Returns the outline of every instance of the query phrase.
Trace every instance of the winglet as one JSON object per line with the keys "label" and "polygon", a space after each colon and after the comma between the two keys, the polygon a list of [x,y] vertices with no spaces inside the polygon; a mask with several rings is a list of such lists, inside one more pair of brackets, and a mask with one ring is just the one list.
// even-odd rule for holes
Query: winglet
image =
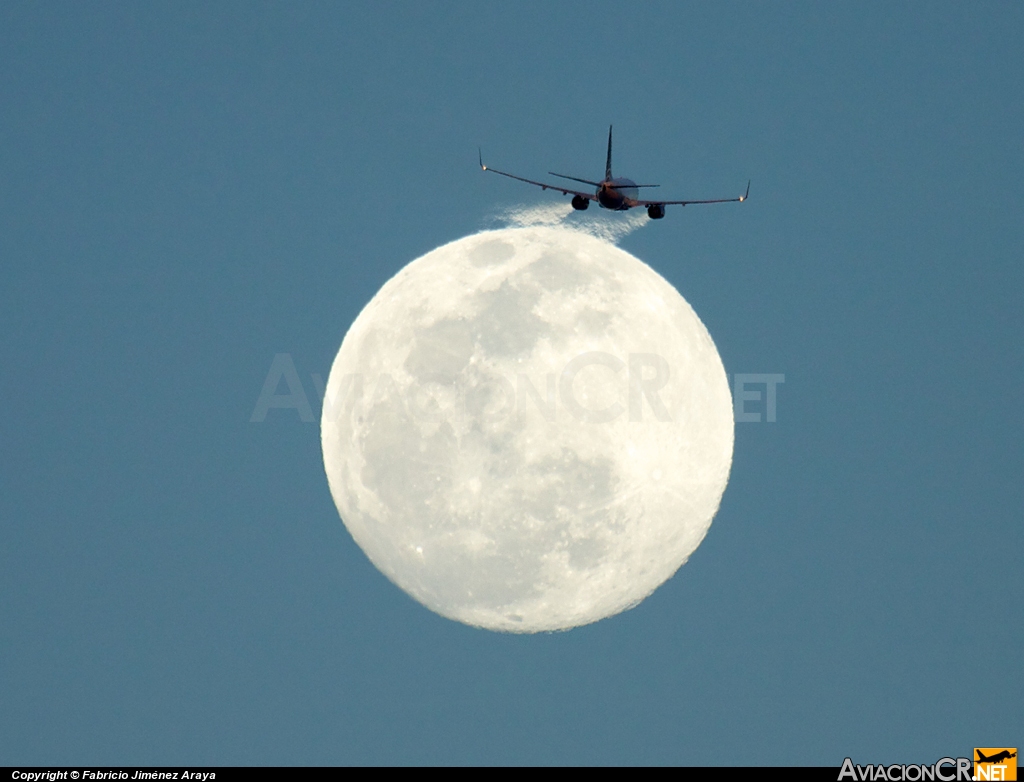
{"label": "winglet", "polygon": [[480,147],[478,147],[478,154],[479,164],[482,170],[486,172],[487,168],[483,163],[482,160],[482,151]]}
{"label": "winglet", "polygon": [[739,197],[739,201],[741,202],[745,201],[749,197],[750,181],[751,180],[748,180],[748,184],[744,195]]}

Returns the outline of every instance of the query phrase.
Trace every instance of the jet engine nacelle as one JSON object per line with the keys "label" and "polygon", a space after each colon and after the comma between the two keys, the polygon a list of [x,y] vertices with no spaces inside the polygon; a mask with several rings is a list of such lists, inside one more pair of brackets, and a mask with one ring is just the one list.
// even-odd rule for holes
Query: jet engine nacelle
{"label": "jet engine nacelle", "polygon": [[573,208],[576,210],[586,210],[589,206],[589,200],[579,195],[575,195],[572,199],[571,203]]}
{"label": "jet engine nacelle", "polygon": [[648,206],[648,216],[652,219],[662,219],[665,215],[665,210],[664,205],[655,204]]}

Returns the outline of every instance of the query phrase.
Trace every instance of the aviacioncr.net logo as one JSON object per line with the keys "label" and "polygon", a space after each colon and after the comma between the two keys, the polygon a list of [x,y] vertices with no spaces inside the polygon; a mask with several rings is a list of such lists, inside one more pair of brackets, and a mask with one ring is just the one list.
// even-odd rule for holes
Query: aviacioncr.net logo
{"label": "aviacioncr.net logo", "polygon": [[844,759],[837,782],[848,780],[852,782],[972,782],[972,760],[968,758],[955,758],[945,757],[930,765],[916,764],[911,765],[901,764],[870,764],[865,766],[855,765],[849,757]]}
{"label": "aviacioncr.net logo", "polygon": [[988,782],[993,779],[1002,782],[1014,782],[1017,778],[1017,748],[1000,748],[984,747],[982,748],[974,748],[975,756],[975,768],[973,779],[979,782]]}

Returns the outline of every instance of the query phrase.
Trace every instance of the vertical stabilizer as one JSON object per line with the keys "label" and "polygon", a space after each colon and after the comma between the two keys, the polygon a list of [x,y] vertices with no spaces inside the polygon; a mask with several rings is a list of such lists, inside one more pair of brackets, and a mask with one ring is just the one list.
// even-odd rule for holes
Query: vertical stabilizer
{"label": "vertical stabilizer", "polygon": [[608,146],[606,164],[606,168],[605,179],[608,180],[612,179],[612,127],[610,124],[609,131]]}

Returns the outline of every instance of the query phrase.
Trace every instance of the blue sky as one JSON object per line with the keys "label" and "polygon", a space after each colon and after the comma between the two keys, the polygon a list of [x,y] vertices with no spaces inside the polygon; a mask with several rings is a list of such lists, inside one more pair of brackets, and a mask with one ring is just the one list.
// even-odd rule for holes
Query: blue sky
{"label": "blue sky", "polygon": [[[147,764],[545,763],[817,764],[924,761],[1022,741],[1022,552],[1024,200],[1023,8],[1018,4],[546,4],[94,4],[6,2],[0,9],[0,640],[0,762]],[[678,209],[621,242],[678,288],[709,327],[729,373],[783,373],[776,423],[738,424],[733,475],[708,538],[676,576],[632,612],[566,633],[514,638],[458,625],[424,610],[374,569],[341,525],[323,475],[318,426],[285,409],[248,421],[275,353],[290,353],[301,378],[327,371],[349,323],[385,281],[419,254],[490,225],[498,209],[560,198],[478,172],[477,145],[493,165],[533,177],[550,170],[599,176],[608,124],[616,124],[615,173],[660,183],[667,198],[732,196],[752,178],[748,204]]]}

